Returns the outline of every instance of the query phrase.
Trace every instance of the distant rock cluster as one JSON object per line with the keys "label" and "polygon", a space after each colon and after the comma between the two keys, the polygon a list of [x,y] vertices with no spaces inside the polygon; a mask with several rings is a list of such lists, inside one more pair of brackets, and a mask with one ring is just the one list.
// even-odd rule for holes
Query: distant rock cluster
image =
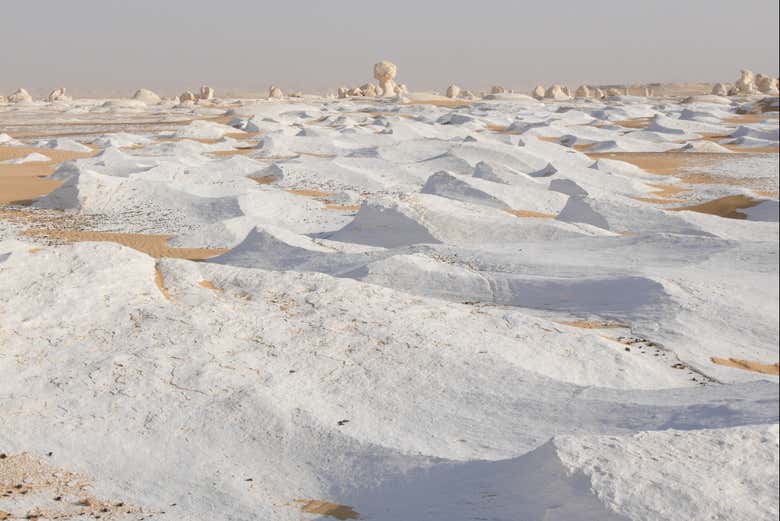
{"label": "distant rock cluster", "polygon": [[397,67],[394,63],[384,60],[375,64],[373,70],[373,78],[378,81],[378,85],[367,83],[355,88],[340,87],[337,92],[337,97],[341,99],[352,97],[402,97],[409,92],[407,88],[404,84],[397,84],[395,80],[397,73]]}
{"label": "distant rock cluster", "polygon": [[761,94],[772,96],[778,96],[780,92],[777,78],[760,74],[755,74],[749,70],[744,69],[740,71],[740,77],[736,80],[734,84],[716,83],[713,87],[711,94],[719,96],[739,96]]}

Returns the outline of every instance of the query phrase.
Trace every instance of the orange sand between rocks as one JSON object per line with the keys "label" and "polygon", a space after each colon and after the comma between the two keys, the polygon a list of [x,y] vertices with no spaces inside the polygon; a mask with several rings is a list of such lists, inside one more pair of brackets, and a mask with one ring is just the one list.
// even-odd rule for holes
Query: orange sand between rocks
{"label": "orange sand between rocks", "polygon": [[93,231],[34,229],[24,231],[21,235],[43,237],[54,241],[67,243],[74,242],[114,242],[134,249],[156,258],[179,258],[193,260],[202,260],[226,253],[228,249],[188,248],[173,248],[168,246],[167,241],[174,236],[166,235],[138,234],[128,233],[117,233]]}
{"label": "orange sand between rocks", "polygon": [[508,213],[518,217],[533,218],[542,218],[549,219],[557,217],[555,214],[551,214],[531,211],[521,210],[504,210]]}
{"label": "orange sand between rocks", "polygon": [[97,152],[75,152],[32,147],[20,147],[0,146],[0,161],[10,160],[23,158],[32,153],[38,153],[50,158],[48,162],[33,162],[21,164],[0,164],[0,205],[9,204],[28,204],[36,198],[45,195],[58,187],[62,183],[57,180],[41,178],[51,174],[55,171],[57,164],[64,161],[78,159],[92,156]]}
{"label": "orange sand between rocks", "polygon": [[350,520],[357,520],[361,518],[358,513],[354,511],[352,507],[319,500],[312,500],[298,499],[294,501],[300,504],[300,510],[305,513],[322,515],[331,517],[341,521]]}
{"label": "orange sand between rocks", "polygon": [[690,211],[734,219],[739,219],[743,220],[747,218],[746,214],[737,211],[737,210],[750,208],[758,205],[761,201],[744,195],[740,195],[728,196],[710,201],[702,204],[669,209],[669,211]]}
{"label": "orange sand between rocks", "polygon": [[716,364],[739,369],[771,375],[780,375],[780,363],[769,364],[732,358],[726,359],[722,358],[712,357],[711,361]]}

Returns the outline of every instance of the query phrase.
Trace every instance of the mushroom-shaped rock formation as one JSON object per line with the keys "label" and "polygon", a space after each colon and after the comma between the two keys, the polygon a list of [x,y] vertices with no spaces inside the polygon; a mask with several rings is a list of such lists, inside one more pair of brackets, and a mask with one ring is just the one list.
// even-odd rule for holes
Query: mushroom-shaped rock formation
{"label": "mushroom-shaped rock formation", "polygon": [[553,84],[553,85],[549,87],[545,93],[545,98],[549,99],[560,100],[569,99],[567,98],[571,97],[566,94],[562,85],[557,84]]}
{"label": "mushroom-shaped rock formation", "polygon": [[269,89],[269,98],[274,99],[282,99],[284,96],[283,91],[279,88],[275,86],[271,86]]}
{"label": "mushroom-shaped rock formation", "polygon": [[52,91],[47,98],[48,102],[65,101],[71,98],[67,96],[65,87],[61,87]]}
{"label": "mushroom-shaped rock formation", "polygon": [[152,91],[144,88],[140,88],[142,89],[137,90],[133,96],[133,99],[143,102],[150,105],[160,103],[161,99],[159,95]]}
{"label": "mushroom-shaped rock formation", "polygon": [[8,97],[8,103],[19,103],[32,102],[33,100],[32,96],[23,88],[19,88],[19,89],[9,96]]}
{"label": "mushroom-shaped rock formation", "polygon": [[461,93],[461,89],[458,85],[452,84],[447,88],[446,95],[449,98],[458,98]]}
{"label": "mushroom-shaped rock formation", "polygon": [[711,91],[712,96],[713,95],[720,96],[727,96],[729,92],[729,90],[728,86],[723,83],[716,83],[713,87]]}
{"label": "mushroom-shaped rock formation", "polygon": [[213,88],[205,85],[201,87],[199,97],[200,100],[211,100],[215,98],[215,92]]}
{"label": "mushroom-shaped rock formation", "polygon": [[395,64],[386,60],[375,63],[373,71],[374,77],[379,83],[380,94],[385,97],[388,97],[396,95],[396,84],[394,80],[397,74],[397,68]]}
{"label": "mushroom-shaped rock formation", "polygon": [[544,86],[540,85],[537,85],[532,92],[532,97],[533,97],[538,100],[542,100],[545,96],[545,90]]}
{"label": "mushroom-shaped rock formation", "polygon": [[752,71],[748,70],[740,70],[740,77],[735,83],[735,89],[738,94],[752,94],[756,92],[755,77]]}
{"label": "mushroom-shaped rock formation", "polygon": [[588,86],[584,85],[580,85],[575,92],[575,97],[578,98],[587,98],[591,97],[591,92]]}

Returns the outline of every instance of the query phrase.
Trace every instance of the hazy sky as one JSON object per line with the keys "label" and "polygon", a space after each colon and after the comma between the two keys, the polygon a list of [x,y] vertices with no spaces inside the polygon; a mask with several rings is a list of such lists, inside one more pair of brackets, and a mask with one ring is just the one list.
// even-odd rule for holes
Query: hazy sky
{"label": "hazy sky", "polygon": [[470,89],[496,84],[523,89],[537,83],[564,82],[734,81],[741,67],[775,75],[778,71],[778,0],[566,0],[548,1],[332,0],[328,1],[194,0],[43,0],[2,2],[0,12],[0,92],[7,93],[19,86],[42,92],[62,84],[76,94],[129,93],[141,86],[172,94],[207,83],[218,88],[266,90],[271,83],[287,89],[319,90],[369,81],[373,63],[386,57],[399,65],[399,80],[414,89],[443,89],[452,81]]}

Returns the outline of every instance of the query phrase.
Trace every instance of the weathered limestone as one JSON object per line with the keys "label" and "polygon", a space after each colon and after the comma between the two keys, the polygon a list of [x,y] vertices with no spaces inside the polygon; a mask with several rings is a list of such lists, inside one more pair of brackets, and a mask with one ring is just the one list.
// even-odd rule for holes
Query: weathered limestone
{"label": "weathered limestone", "polygon": [[397,74],[397,68],[395,64],[386,60],[382,60],[374,65],[374,77],[379,83],[380,96],[389,97],[396,95],[396,84],[394,80]]}
{"label": "weathered limestone", "polygon": [[587,98],[591,97],[591,92],[588,86],[584,85],[580,85],[575,92],[575,97],[578,98]]}
{"label": "weathered limestone", "polygon": [[461,89],[458,85],[452,84],[447,88],[446,95],[449,98],[458,98],[461,93]]}
{"label": "weathered limestone", "polygon": [[144,88],[140,88],[142,89],[137,90],[133,96],[133,99],[143,102],[150,105],[161,103],[161,99],[159,95],[152,91]]}
{"label": "weathered limestone", "polygon": [[624,95],[624,92],[619,89],[620,88],[613,87],[607,89],[606,94],[607,97],[616,97]]}
{"label": "weathered limestone", "polygon": [[186,91],[179,96],[179,101],[180,103],[191,102],[195,102],[197,99],[196,95],[190,91]]}
{"label": "weathered limestone", "polygon": [[211,100],[215,98],[215,92],[213,88],[205,85],[201,87],[199,97],[200,100]]}
{"label": "weathered limestone", "polygon": [[61,87],[52,91],[47,97],[47,101],[52,102],[69,100],[70,98],[66,93],[66,87]]}
{"label": "weathered limestone", "polygon": [[363,95],[363,91],[358,87],[349,90],[349,96],[354,97],[362,97]]}
{"label": "weathered limestone", "polygon": [[559,84],[552,84],[547,90],[544,97],[548,99],[561,100],[569,99],[571,97],[566,94],[563,86]]}
{"label": "weathered limestone", "polygon": [[540,85],[537,85],[532,92],[532,97],[533,97],[538,100],[542,100],[545,96],[545,90],[544,86]]}
{"label": "weathered limestone", "polygon": [[593,97],[597,99],[602,99],[606,97],[606,96],[605,92],[601,89],[599,88],[595,88],[593,92]]}
{"label": "weathered limestone", "polygon": [[498,85],[496,85],[491,87],[491,94],[501,94],[506,93],[506,89],[502,86]]}
{"label": "weathered limestone", "polygon": [[368,83],[361,86],[360,89],[365,97],[377,97],[379,93],[377,88],[374,84]]}
{"label": "weathered limestone", "polygon": [[571,98],[571,92],[568,86],[564,85],[563,84],[562,89],[563,93],[568,97]]}
{"label": "weathered limestone", "polygon": [[755,77],[752,71],[748,70],[741,70],[741,75],[739,79],[735,82],[735,88],[738,94],[746,95],[750,94],[754,94],[756,92]]}
{"label": "weathered limestone", "polygon": [[282,99],[284,96],[283,91],[279,88],[275,86],[271,86],[269,89],[269,98],[274,99]]}
{"label": "weathered limestone", "polygon": [[403,96],[409,93],[407,86],[404,84],[397,84],[395,87],[395,94],[399,96]]}
{"label": "weathered limestone", "polygon": [[722,96],[726,96],[729,94],[729,90],[728,86],[722,83],[716,83],[713,87],[711,93],[713,95]]}
{"label": "weathered limestone", "polygon": [[346,87],[339,87],[337,91],[337,95],[338,99],[345,99],[349,97],[349,89]]}
{"label": "weathered limestone", "polygon": [[32,102],[33,100],[32,96],[23,88],[19,88],[19,89],[9,96],[7,99],[9,103],[23,103]]}
{"label": "weathered limestone", "polygon": [[755,84],[758,91],[765,94],[774,95],[778,95],[778,79],[770,76],[765,76],[762,74],[757,74],[755,80]]}

